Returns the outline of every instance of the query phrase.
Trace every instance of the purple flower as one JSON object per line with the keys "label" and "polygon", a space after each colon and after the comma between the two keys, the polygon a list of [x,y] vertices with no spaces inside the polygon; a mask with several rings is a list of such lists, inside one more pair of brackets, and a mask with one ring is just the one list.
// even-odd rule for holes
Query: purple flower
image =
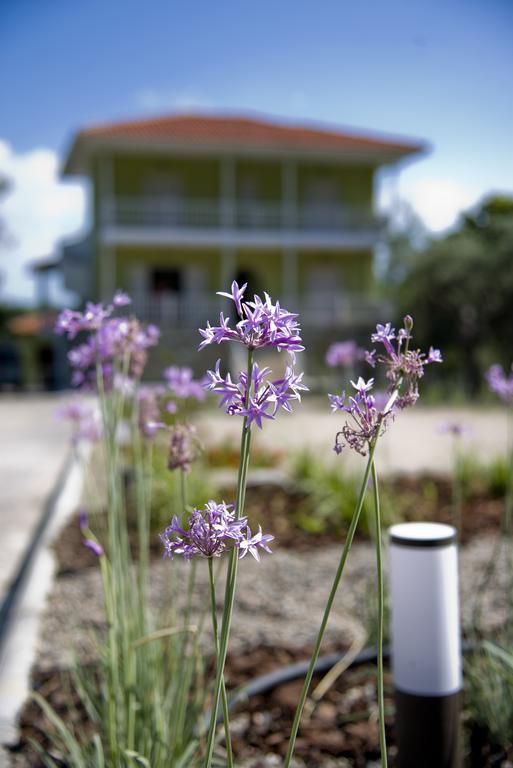
{"label": "purple flower", "polygon": [[83,540],[83,544],[93,552],[97,557],[101,557],[104,553],[103,547],[95,540],[88,538]]}
{"label": "purple flower", "polygon": [[345,444],[364,456],[378,436],[384,433],[397,410],[414,405],[419,397],[418,382],[423,376],[426,365],[443,361],[440,351],[431,347],[427,356],[419,350],[409,348],[413,323],[411,316],[407,315],[404,319],[403,327],[396,332],[390,323],[377,325],[376,331],[371,337],[371,341],[383,344],[384,352],[379,353],[375,350],[364,353],[365,359],[373,368],[379,363],[383,365],[388,383],[387,393],[370,394],[374,384],[374,379],[364,380],[361,376],[356,383],[350,381],[357,394],[347,397],[344,391],[341,395],[328,395],[332,412],[343,411],[349,416],[341,430],[337,433],[334,447],[335,453],[340,454]]}
{"label": "purple flower", "polygon": [[359,377],[356,385],[351,379],[351,385],[361,394],[371,390],[374,384],[374,379],[372,378],[366,382],[362,377]]}
{"label": "purple flower", "polygon": [[115,308],[122,308],[127,306],[131,304],[131,298],[127,294],[120,290],[117,290],[113,298],[113,304]]}
{"label": "purple flower", "polygon": [[395,333],[395,329],[391,327],[391,323],[385,323],[387,325],[377,324],[375,333],[371,335],[371,342],[380,342],[391,341],[396,338]]}
{"label": "purple flower", "polygon": [[200,452],[200,445],[196,435],[196,431],[193,426],[186,424],[177,424],[170,428],[171,433],[168,457],[168,469],[171,470],[179,469],[186,473],[190,471],[191,464],[196,460]]}
{"label": "purple flower", "polygon": [[204,400],[206,394],[203,381],[194,380],[193,376],[193,372],[191,368],[184,367],[170,366],[164,370],[164,377],[169,388],[176,397],[181,398],[192,398],[200,401]]}
{"label": "purple flower", "polygon": [[273,537],[261,534],[261,528],[256,536],[252,537],[245,517],[237,519],[232,505],[227,505],[224,501],[219,504],[212,500],[205,505],[204,510],[194,509],[183,524],[179,518],[174,516],[171,523],[160,536],[165,549],[164,556],[171,557],[182,555],[186,560],[195,556],[218,557],[229,549],[238,548],[249,551],[255,556],[259,548],[269,552],[268,543]]}
{"label": "purple flower", "polygon": [[242,302],[245,286],[240,288],[234,280],[231,287],[231,293],[219,292],[219,295],[225,296],[233,300],[239,319],[234,327],[230,327],[230,319],[220,313],[220,326],[212,326],[208,322],[206,328],[199,331],[203,339],[200,345],[199,349],[214,343],[219,344],[224,341],[234,341],[242,344],[251,350],[273,346],[280,350],[286,350],[295,360],[295,353],[304,349],[300,335],[300,329],[296,319],[298,315],[281,308],[279,302],[273,303],[269,295],[264,292],[264,300],[255,295],[253,301]]}
{"label": "purple flower", "polygon": [[509,405],[513,404],[513,364],[512,364],[509,376],[506,375],[502,366],[498,364],[493,364],[485,375],[488,384],[491,391],[498,395],[505,403]]}
{"label": "purple flower", "polygon": [[224,407],[228,415],[239,415],[247,418],[248,426],[255,422],[258,427],[262,429],[264,419],[274,419],[277,412],[280,408],[288,412],[292,412],[291,403],[295,400],[301,402],[301,392],[308,389],[302,382],[303,374],[296,374],[291,366],[287,367],[284,378],[272,381],[269,377],[271,371],[267,367],[260,369],[257,363],[253,363],[250,385],[250,393],[248,402],[248,384],[246,371],[239,373],[237,382],[232,381],[229,372],[224,379],[220,372],[220,362],[218,360],[214,371],[207,371],[208,382],[206,388],[221,395],[220,407]]}
{"label": "purple flower", "polygon": [[73,443],[77,444],[82,441],[91,442],[96,442],[102,437],[102,426],[97,408],[91,405],[79,401],[75,401],[67,405],[61,407],[55,412],[58,418],[69,420],[72,425],[72,437]]}
{"label": "purple flower", "polygon": [[245,290],[248,287],[246,282],[240,289],[236,281],[233,281],[231,287],[231,293],[222,292],[218,292],[217,291],[218,295],[226,297],[233,300],[235,304],[238,314],[241,315],[243,314],[242,305],[242,300]]}
{"label": "purple flower", "polygon": [[83,509],[82,509],[80,510],[79,511],[79,528],[81,532],[84,532],[89,526],[89,522],[87,510]]}
{"label": "purple flower", "polygon": [[138,410],[138,424],[140,432],[144,438],[153,438],[158,430],[165,427],[161,419],[161,414],[158,401],[158,392],[155,387],[147,386],[141,386],[137,392]]}
{"label": "purple flower", "polygon": [[362,455],[366,455],[369,445],[379,434],[383,434],[387,427],[390,420],[393,416],[393,408],[389,403],[390,398],[378,408],[374,396],[369,394],[373,384],[373,378],[366,382],[360,377],[356,383],[351,383],[357,394],[347,397],[344,391],[341,396],[335,395],[329,395],[332,412],[343,411],[351,417],[337,434],[335,440],[334,449],[337,454],[341,453],[344,444]]}
{"label": "purple flower", "polygon": [[67,335],[70,340],[74,339],[78,333],[86,332],[90,335],[68,353],[69,362],[73,369],[72,384],[87,389],[93,389],[96,382],[98,364],[102,373],[102,386],[107,391],[118,385],[126,386],[128,380],[118,375],[123,369],[131,379],[139,379],[147,362],[148,349],[157,343],[160,331],[154,325],[142,326],[135,317],[112,317],[114,311],[130,303],[129,296],[118,291],[110,305],[88,303],[83,313],[67,309],[60,313],[56,325],[56,333]]}
{"label": "purple flower", "polygon": [[355,341],[351,340],[345,340],[347,341],[335,342],[328,348],[325,359],[328,366],[332,367],[345,366],[350,367],[358,360],[362,358],[364,351],[359,348]]}
{"label": "purple flower", "polygon": [[253,537],[250,529],[247,525],[245,532],[245,537],[240,539],[237,543],[237,547],[240,551],[240,555],[239,558],[242,559],[248,552],[253,556],[255,560],[260,561],[260,554],[259,550],[261,549],[269,553],[273,553],[269,547],[269,543],[274,540],[274,536],[267,534],[263,534],[260,525],[259,530]]}
{"label": "purple flower", "polygon": [[472,432],[472,428],[459,422],[453,421],[445,421],[438,424],[437,431],[441,434],[450,434],[456,437],[461,437],[465,435],[469,436]]}
{"label": "purple flower", "polygon": [[432,347],[430,347],[427,358],[427,363],[439,362],[443,362],[443,359],[440,350]]}
{"label": "purple flower", "polygon": [[[378,324],[376,331],[371,337],[372,341],[381,343],[384,348],[384,353],[379,353],[375,350],[366,353],[365,358],[374,368],[377,362],[384,364],[386,371],[386,377],[389,383],[388,391],[389,395],[396,389],[400,389],[396,402],[396,406],[401,409],[414,405],[418,399],[418,381],[423,377],[425,366],[432,363],[439,363],[443,361],[440,350],[430,347],[428,354],[423,353],[417,349],[409,349],[413,324],[411,316],[407,315],[404,319],[404,326],[397,333],[390,323],[384,325]],[[391,343],[395,340],[396,344]]]}

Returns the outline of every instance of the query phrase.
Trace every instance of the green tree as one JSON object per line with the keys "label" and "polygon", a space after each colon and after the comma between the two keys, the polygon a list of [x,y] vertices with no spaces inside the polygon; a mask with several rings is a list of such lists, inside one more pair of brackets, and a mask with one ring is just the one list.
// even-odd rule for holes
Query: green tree
{"label": "green tree", "polygon": [[484,369],[494,358],[510,365],[513,354],[513,200],[506,197],[492,196],[483,201],[479,208],[464,215],[458,230],[440,239],[431,239],[423,250],[410,253],[406,273],[398,289],[399,306],[402,312],[411,311],[415,313],[417,336],[420,346],[429,343],[442,348],[447,362],[440,374],[462,379],[469,395],[476,395],[481,388]]}

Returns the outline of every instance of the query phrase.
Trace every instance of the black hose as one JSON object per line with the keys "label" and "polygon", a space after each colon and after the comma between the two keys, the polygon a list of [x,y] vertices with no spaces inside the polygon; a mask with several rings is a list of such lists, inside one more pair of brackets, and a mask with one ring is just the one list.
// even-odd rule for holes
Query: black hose
{"label": "black hose", "polygon": [[[302,661],[278,669],[254,679],[234,692],[229,699],[229,710],[255,696],[269,692],[281,685],[304,677],[308,670],[310,661]],[[319,658],[315,667],[315,675],[324,674],[345,657],[346,653],[333,653]],[[360,652],[349,665],[347,669],[354,669],[360,666],[377,662],[377,649],[373,646],[369,646]],[[479,644],[465,640],[462,644],[462,653],[466,654],[479,648]],[[384,646],[383,657],[385,661],[390,659],[390,646]],[[222,722],[222,713],[218,714],[218,722]]]}

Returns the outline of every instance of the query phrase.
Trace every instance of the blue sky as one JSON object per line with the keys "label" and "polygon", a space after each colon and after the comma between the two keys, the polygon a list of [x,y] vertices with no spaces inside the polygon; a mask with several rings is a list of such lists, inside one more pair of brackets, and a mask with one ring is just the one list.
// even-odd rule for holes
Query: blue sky
{"label": "blue sky", "polygon": [[[5,219],[13,219],[17,243],[2,254],[0,267],[9,273],[3,291],[10,295],[27,292],[28,282],[19,265],[51,249],[60,235],[76,230],[84,220],[83,194],[80,188],[58,184],[57,166],[74,130],[91,123],[186,109],[257,111],[298,119],[316,120],[423,138],[434,146],[430,157],[404,170],[399,188],[432,229],[440,230],[451,223],[458,211],[492,189],[513,192],[512,89],[513,57],[513,2],[507,0],[373,0],[358,4],[344,0],[280,0],[195,2],[112,0],[3,0],[0,6],[0,64],[3,77],[0,135],[0,169],[12,176],[16,189],[3,206]],[[21,243],[32,212],[35,223],[30,244]],[[37,207],[48,184],[43,212]],[[51,226],[43,227],[50,210]],[[30,188],[31,168],[36,183]]]}

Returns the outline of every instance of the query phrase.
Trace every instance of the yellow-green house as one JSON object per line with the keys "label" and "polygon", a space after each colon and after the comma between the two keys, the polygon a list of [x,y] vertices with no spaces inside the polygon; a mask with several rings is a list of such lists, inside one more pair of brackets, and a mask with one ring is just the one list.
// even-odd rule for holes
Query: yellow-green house
{"label": "yellow-green house", "polygon": [[178,115],[106,125],[80,131],[75,137],[64,166],[64,174],[86,176],[90,179],[92,220],[91,233],[84,241],[64,246],[62,264],[67,285],[84,299],[108,299],[117,287],[130,292],[138,316],[168,328],[197,328],[220,307],[214,292],[227,289],[232,280],[249,283],[250,292],[268,292],[292,310],[301,313],[303,327],[334,330],[375,321],[376,307],[372,291],[374,250],[383,233],[384,220],[374,212],[374,192],[376,173],[422,151],[420,142],[396,140],[309,125],[289,124],[278,120],[206,115]]}

